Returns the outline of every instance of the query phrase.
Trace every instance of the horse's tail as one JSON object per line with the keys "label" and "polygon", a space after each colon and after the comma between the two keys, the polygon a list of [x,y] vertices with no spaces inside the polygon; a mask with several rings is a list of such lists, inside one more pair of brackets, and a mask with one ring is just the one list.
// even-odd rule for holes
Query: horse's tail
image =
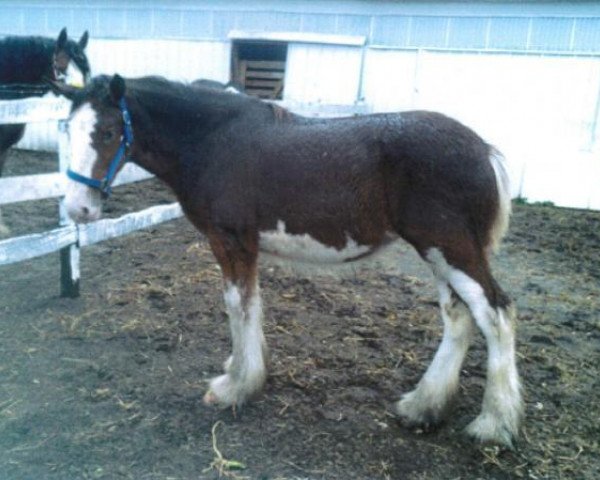
{"label": "horse's tail", "polygon": [[489,253],[493,252],[499,247],[500,243],[508,228],[511,211],[511,193],[509,177],[505,165],[505,159],[501,152],[494,147],[490,147],[490,162],[494,170],[497,190],[498,194],[498,209],[490,233],[489,242],[487,249]]}

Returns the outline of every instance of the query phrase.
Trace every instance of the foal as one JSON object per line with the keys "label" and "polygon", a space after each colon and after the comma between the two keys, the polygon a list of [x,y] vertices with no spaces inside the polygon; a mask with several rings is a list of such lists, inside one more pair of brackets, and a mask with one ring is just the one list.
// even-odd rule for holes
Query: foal
{"label": "foal", "polygon": [[369,255],[387,243],[402,236],[432,268],[438,286],[444,330],[442,342],[420,383],[397,403],[398,414],[412,424],[437,424],[458,387],[459,375],[475,323],[486,337],[488,352],[487,378],[481,414],[466,428],[476,439],[510,446],[519,429],[523,403],[515,360],[514,309],[490,273],[488,258],[507,228],[510,209],[509,187],[501,156],[468,128],[440,114],[421,111],[326,120],[309,120],[247,96],[194,88],[152,77],[124,81],[119,75],[97,78],[81,92],[57,84],[55,88],[73,100],[71,119],[72,162],[66,204],[71,217],[78,222],[94,221],[101,215],[101,192],[106,193],[128,150],[133,160],[166,182],[175,192],[187,217],[206,237],[222,270],[225,301],[229,317],[233,348],[222,375],[212,380],[204,402],[224,406],[239,405],[260,391],[266,379],[267,350],[262,330],[262,309],[257,266],[259,251],[298,261],[323,264],[352,261]]}

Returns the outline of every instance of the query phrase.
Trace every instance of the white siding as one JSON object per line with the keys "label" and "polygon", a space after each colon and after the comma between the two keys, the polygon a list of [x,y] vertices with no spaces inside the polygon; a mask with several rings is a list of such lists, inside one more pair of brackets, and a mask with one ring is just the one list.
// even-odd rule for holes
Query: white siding
{"label": "white siding", "polygon": [[202,42],[158,40],[95,40],[90,43],[88,53],[93,75],[118,73],[124,76],[131,77],[150,75],[162,75],[172,80],[185,81],[191,81],[200,78],[206,78],[225,82],[229,80],[229,70],[230,42]]}
{"label": "white siding", "polygon": [[413,51],[375,50],[370,49],[366,53],[362,96],[367,104],[376,112],[387,112],[405,110],[414,108],[415,104],[416,87],[415,80],[416,64],[418,57]]}
{"label": "white siding", "polygon": [[300,43],[289,45],[288,52],[284,93],[284,101],[307,103],[338,104],[345,105],[352,104],[358,100],[361,70],[362,52],[360,47],[328,45],[320,45]]}

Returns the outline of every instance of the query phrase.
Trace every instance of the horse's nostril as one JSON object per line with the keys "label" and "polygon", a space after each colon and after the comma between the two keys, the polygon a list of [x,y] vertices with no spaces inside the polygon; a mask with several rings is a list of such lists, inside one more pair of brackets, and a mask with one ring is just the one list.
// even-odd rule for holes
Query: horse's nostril
{"label": "horse's nostril", "polygon": [[81,212],[84,216],[88,216],[90,212],[89,209],[89,208],[84,206],[84,207],[81,208]]}

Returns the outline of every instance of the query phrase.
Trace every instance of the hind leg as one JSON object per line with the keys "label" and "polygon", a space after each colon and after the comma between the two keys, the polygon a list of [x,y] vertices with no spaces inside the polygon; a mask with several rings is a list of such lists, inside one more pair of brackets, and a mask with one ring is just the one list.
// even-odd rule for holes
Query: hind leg
{"label": "hind leg", "polygon": [[486,262],[482,256],[480,262],[469,261],[456,256],[450,265],[440,250],[433,248],[427,252],[427,258],[432,265],[437,275],[445,278],[456,293],[467,305],[476,323],[486,339],[488,354],[486,383],[481,414],[467,427],[467,432],[481,442],[492,442],[512,447],[512,440],[517,437],[523,410],[520,382],[516,366],[515,343],[515,312],[509,301],[491,276]]}
{"label": "hind leg", "polygon": [[440,301],[440,308],[444,326],[443,337],[431,364],[415,389],[403,396],[396,406],[398,412],[410,425],[434,425],[440,422],[451,399],[457,391],[459,383],[459,373],[467,351],[471,342],[473,323],[467,306],[454,294],[445,280],[438,278],[438,286]]}

